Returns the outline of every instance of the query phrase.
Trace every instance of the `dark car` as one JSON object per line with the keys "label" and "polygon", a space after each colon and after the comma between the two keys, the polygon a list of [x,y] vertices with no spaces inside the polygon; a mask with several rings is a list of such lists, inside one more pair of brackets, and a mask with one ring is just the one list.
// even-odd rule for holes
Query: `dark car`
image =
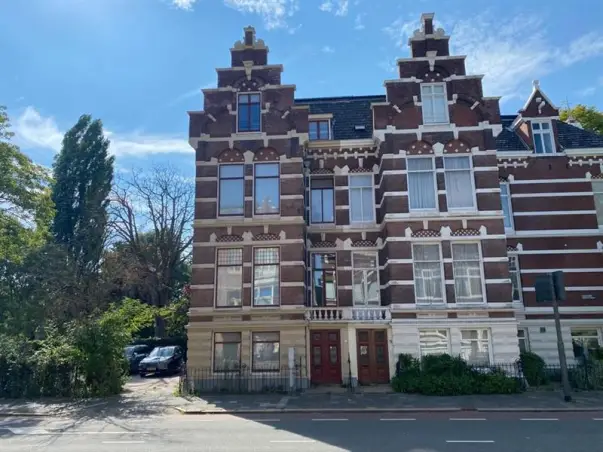
{"label": "dark car", "polygon": [[134,373],[138,372],[139,366],[140,361],[144,358],[151,352],[152,348],[146,345],[131,345],[126,347],[124,352],[127,360],[128,360],[130,373]]}
{"label": "dark car", "polygon": [[142,378],[149,374],[162,374],[179,373],[182,369],[184,365],[184,354],[181,347],[177,346],[165,346],[154,348],[150,354],[140,361],[139,366],[139,373]]}

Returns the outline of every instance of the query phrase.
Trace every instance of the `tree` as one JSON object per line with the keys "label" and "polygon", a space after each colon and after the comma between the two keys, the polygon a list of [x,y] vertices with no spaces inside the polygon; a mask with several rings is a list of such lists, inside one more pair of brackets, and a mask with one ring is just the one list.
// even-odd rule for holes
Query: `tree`
{"label": "tree", "polygon": [[564,109],[560,111],[560,119],[563,121],[567,121],[568,117],[570,116],[581,124],[584,129],[598,134],[603,135],[603,113],[593,106],[587,106],[579,104],[574,107],[569,109]]}
{"label": "tree", "polygon": [[[181,279],[178,275],[186,272],[191,253],[192,237],[191,227],[194,216],[194,184],[172,167],[154,167],[148,175],[135,170],[129,178],[121,180],[113,190],[110,210],[111,216],[111,230],[117,239],[126,245],[129,252],[136,257],[141,278],[148,293],[147,302],[158,307],[166,307],[173,296],[176,282]],[[156,335],[162,338],[164,331],[163,318],[156,316]]]}
{"label": "tree", "polygon": [[57,207],[52,230],[56,242],[66,246],[80,276],[95,273],[98,269],[106,238],[108,218],[107,209],[109,202],[108,197],[112,186],[114,157],[108,155],[109,141],[104,136],[101,120],[92,120],[90,115],[82,115],[76,124],[65,134],[60,152],[56,157],[53,167],[55,179],[51,197]]}

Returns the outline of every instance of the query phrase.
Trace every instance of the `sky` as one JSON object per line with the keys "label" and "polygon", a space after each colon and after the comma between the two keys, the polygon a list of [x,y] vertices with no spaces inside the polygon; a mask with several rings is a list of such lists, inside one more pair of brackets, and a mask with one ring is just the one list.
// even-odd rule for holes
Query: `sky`
{"label": "sky", "polygon": [[297,85],[296,97],[309,97],[384,94],[383,80],[396,78],[395,59],[409,56],[407,43],[423,12],[435,12],[436,27],[442,27],[451,38],[451,54],[467,55],[468,73],[484,74],[485,96],[501,96],[501,113],[514,115],[530,94],[534,78],[557,107],[582,103],[603,108],[603,10],[594,6],[601,0],[534,0],[530,1],[498,0],[253,0],[0,0],[0,105],[7,105],[15,134],[14,142],[36,162],[49,167],[60,148],[63,133],[84,113],[102,120],[116,158],[117,173],[169,164],[190,175],[194,173],[194,154],[187,142],[188,111],[202,109],[201,89],[216,86],[216,67],[230,66],[229,48],[243,36],[243,26],[255,25],[257,37],[263,39],[270,49],[269,64],[284,64],[283,83]]}

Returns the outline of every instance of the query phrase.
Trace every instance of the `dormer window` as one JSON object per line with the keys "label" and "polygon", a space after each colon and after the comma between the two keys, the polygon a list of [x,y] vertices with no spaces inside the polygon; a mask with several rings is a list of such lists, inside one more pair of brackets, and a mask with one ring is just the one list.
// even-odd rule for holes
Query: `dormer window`
{"label": "dormer window", "polygon": [[309,120],[309,140],[330,140],[330,122],[327,118],[326,120]]}
{"label": "dormer window", "polygon": [[237,108],[238,116],[238,132],[259,132],[261,129],[261,112],[260,93],[247,93],[238,95],[238,104]]}
{"label": "dormer window", "polygon": [[532,121],[531,123],[535,154],[544,154],[555,153],[554,140],[553,141],[551,122],[549,121]]}
{"label": "dormer window", "polygon": [[423,120],[423,124],[445,124],[449,123],[448,106],[445,83],[426,83],[421,85],[421,96]]}

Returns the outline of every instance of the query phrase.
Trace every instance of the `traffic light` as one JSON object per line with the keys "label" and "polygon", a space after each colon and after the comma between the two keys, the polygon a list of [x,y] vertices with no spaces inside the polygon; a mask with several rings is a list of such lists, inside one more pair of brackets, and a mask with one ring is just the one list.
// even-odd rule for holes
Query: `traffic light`
{"label": "traffic light", "polygon": [[[537,276],[535,283],[536,300],[541,303],[544,302],[551,302],[554,294],[557,301],[562,301],[566,300],[566,295],[564,281],[564,275],[562,271],[555,271],[550,274],[546,274]],[[552,279],[552,285],[551,282],[551,277]]]}

